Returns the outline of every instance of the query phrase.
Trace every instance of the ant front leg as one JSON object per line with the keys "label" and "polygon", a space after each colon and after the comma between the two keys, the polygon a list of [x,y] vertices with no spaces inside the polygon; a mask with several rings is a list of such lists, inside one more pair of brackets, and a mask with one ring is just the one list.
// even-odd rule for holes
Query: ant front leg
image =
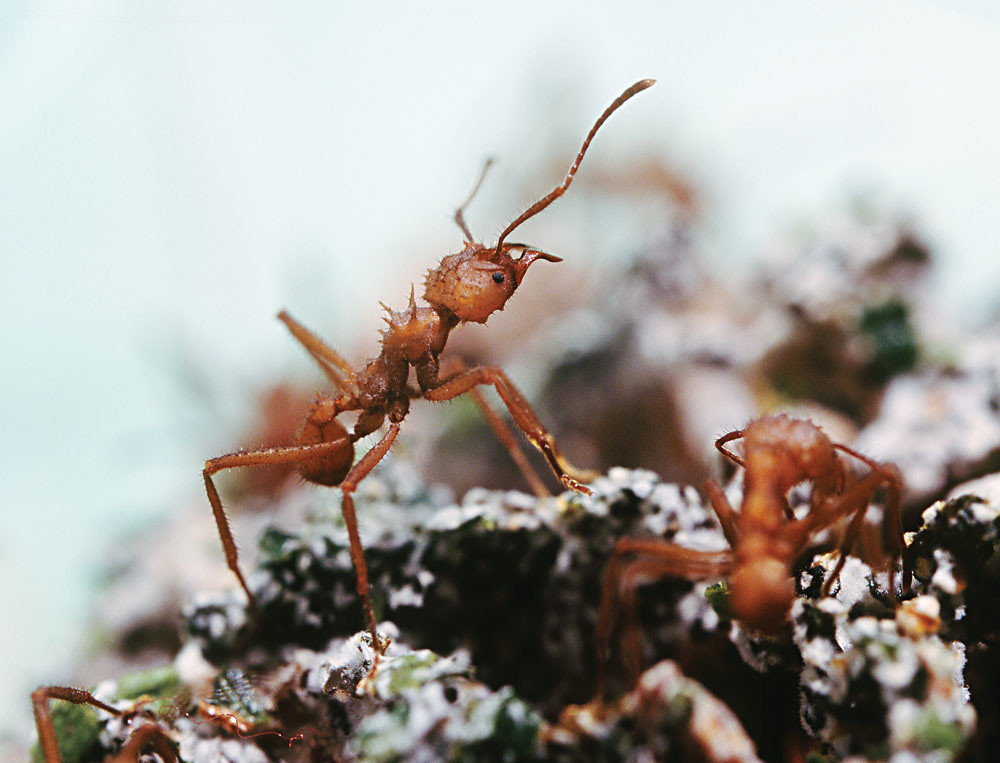
{"label": "ant front leg", "polygon": [[582,483],[592,481],[597,475],[594,471],[576,469],[561,455],[552,436],[542,425],[529,403],[500,368],[483,366],[471,369],[457,375],[435,387],[424,392],[424,398],[433,401],[446,401],[468,392],[480,385],[490,384],[494,386],[515,422],[531,443],[541,451],[564,487],[588,494],[592,492]]}
{"label": "ant front leg", "polygon": [[734,430],[718,438],[715,442],[715,447],[724,457],[742,467],[746,467],[743,458],[742,458],[724,447],[726,443],[743,438],[746,433],[742,430]]}
{"label": "ant front leg", "polygon": [[[542,498],[551,497],[551,493],[528,460],[513,433],[493,406],[477,387],[473,387],[468,392],[498,440],[508,452],[518,469],[537,497]],[[450,370],[444,373],[444,377],[452,377],[468,370],[463,361],[455,357],[448,360]],[[415,397],[422,397],[422,393],[417,392]]]}
{"label": "ant front leg", "polygon": [[519,470],[531,488],[537,498],[548,498],[552,495],[530,463],[517,442],[513,433],[498,413],[479,389],[474,387],[468,393],[474,401],[496,437],[508,452]]}

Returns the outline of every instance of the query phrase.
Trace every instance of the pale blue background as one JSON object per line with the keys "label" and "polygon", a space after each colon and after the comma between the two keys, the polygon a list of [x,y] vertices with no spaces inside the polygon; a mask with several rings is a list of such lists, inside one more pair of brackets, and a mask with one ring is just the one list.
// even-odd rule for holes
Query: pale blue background
{"label": "pale blue background", "polygon": [[[0,353],[0,504],[4,531],[0,541],[0,719],[27,724],[27,690],[38,681],[59,681],[69,668],[87,612],[86,586],[114,529],[131,528],[180,504],[202,500],[199,463],[233,445],[248,390],[305,364],[272,315],[286,305],[350,351],[374,344],[378,300],[402,304],[410,281],[459,243],[450,215],[487,153],[502,160],[469,217],[474,230],[489,239],[527,202],[553,185],[592,119],[626,84],[646,76],[660,81],[608,124],[589,161],[611,164],[651,145],[692,173],[707,191],[705,246],[716,258],[747,261],[781,228],[841,203],[859,189],[872,189],[912,215],[944,261],[942,291],[961,304],[963,320],[975,320],[994,302],[998,277],[997,210],[1000,203],[1000,15],[990,3],[901,0],[616,3],[552,2],[370,4],[363,12],[332,2],[82,0],[34,3],[6,0],[0,8]],[[554,228],[573,228],[569,198],[564,211],[551,209]]]}

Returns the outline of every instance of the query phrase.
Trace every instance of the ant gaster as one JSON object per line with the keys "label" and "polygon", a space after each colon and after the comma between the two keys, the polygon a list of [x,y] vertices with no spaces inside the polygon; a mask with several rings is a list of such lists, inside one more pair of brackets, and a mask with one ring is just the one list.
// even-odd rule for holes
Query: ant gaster
{"label": "ant gaster", "polygon": [[[742,510],[735,512],[719,484],[710,480],[704,487],[731,550],[696,551],[659,539],[625,538],[617,542],[606,572],[596,630],[599,670],[599,694],[604,690],[604,676],[616,598],[621,598],[627,621],[624,632],[625,657],[630,673],[637,677],[641,666],[639,632],[636,622],[636,588],[645,581],[670,576],[695,579],[728,578],[732,616],[752,628],[771,635],[783,630],[794,595],[792,566],[819,532],[849,517],[839,548],[840,558],[821,590],[827,596],[861,528],[870,501],[879,487],[884,489],[885,538],[891,560],[889,568],[890,589],[894,592],[895,566],[904,548],[900,513],[901,477],[896,466],[876,461],[830,438],[812,422],[779,414],[754,419],[742,430],[732,431],[717,439],[714,446],[726,457],[744,469]],[[808,512],[798,519],[794,516],[786,494],[801,481],[812,484]],[[862,477],[850,476],[838,450],[864,463],[870,471]],[[727,443],[743,439],[743,457],[725,448]],[[912,571],[904,560],[902,585],[908,589]]]}
{"label": "ant gaster", "polygon": [[[502,309],[522,281],[528,268],[539,259],[557,263],[561,258],[521,243],[506,243],[509,234],[543,210],[567,191],[595,134],[608,117],[631,97],[654,84],[652,79],[636,82],[613,101],[594,124],[562,183],[532,205],[505,228],[492,248],[476,242],[464,220],[464,209],[476,193],[489,166],[488,161],[470,196],[455,213],[455,220],[466,240],[462,251],[445,257],[425,278],[424,298],[429,307],[417,307],[412,288],[408,308],[398,312],[386,308],[388,328],[382,332],[381,353],[358,371],[318,337],[283,311],[278,316],[319,365],[337,394],[319,397],[313,404],[292,445],[237,452],[208,460],[202,474],[228,564],[248,598],[252,614],[256,601],[239,567],[237,548],[212,475],[228,468],[291,463],[308,482],[339,487],[357,585],[373,644],[380,649],[352,493],[390,449],[414,398],[442,402],[470,392],[538,492],[545,491],[536,475],[532,480],[512,437],[495,412],[486,405],[477,387],[492,384],[510,413],[515,424],[542,453],[564,487],[583,492],[592,474],[574,468],[562,457],[554,441],[519,390],[499,367],[479,367],[444,373],[438,361],[452,330],[463,322],[485,323],[491,314]],[[379,429],[388,418],[388,429],[371,449],[354,464],[354,443]],[[350,433],[336,418],[347,410],[360,412]],[[415,373],[416,387],[409,382],[411,365]]]}

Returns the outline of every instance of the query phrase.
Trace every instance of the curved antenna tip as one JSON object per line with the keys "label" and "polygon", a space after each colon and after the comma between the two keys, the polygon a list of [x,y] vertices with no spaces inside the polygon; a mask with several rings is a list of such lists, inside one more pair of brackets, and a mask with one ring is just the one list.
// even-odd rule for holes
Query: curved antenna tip
{"label": "curved antenna tip", "polygon": [[632,87],[637,91],[645,89],[652,86],[656,83],[656,79],[651,78],[647,78],[639,81]]}

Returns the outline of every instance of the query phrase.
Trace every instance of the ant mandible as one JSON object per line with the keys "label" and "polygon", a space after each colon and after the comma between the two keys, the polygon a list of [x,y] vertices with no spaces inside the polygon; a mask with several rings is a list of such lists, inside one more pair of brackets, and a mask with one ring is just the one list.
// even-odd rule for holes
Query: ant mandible
{"label": "ant mandible", "polygon": [[[858,535],[871,498],[878,488],[884,488],[887,550],[892,559],[889,568],[890,589],[894,592],[895,566],[904,549],[900,511],[901,477],[895,465],[876,461],[830,438],[814,423],[780,414],[753,419],[744,429],[730,432],[717,439],[714,446],[727,458],[744,469],[742,508],[736,513],[719,484],[709,480],[704,487],[731,550],[697,551],[659,539],[624,538],[617,542],[606,571],[595,635],[598,649],[598,693],[602,693],[616,597],[621,597],[628,621],[624,634],[625,658],[630,674],[637,676],[641,667],[639,632],[635,622],[636,590],[644,581],[669,576],[697,579],[727,578],[733,616],[755,630],[774,635],[783,630],[794,595],[792,567],[816,534],[844,518],[851,518],[840,542],[838,563],[823,584],[822,593],[828,595]],[[799,482],[812,483],[808,513],[796,519],[787,499],[788,491]],[[850,477],[838,450],[867,465],[869,472],[862,477]],[[741,438],[744,442],[742,457],[725,448],[726,444]],[[909,589],[912,570],[904,559],[903,588]]]}
{"label": "ant mandible", "polygon": [[[487,406],[477,387],[492,384],[511,415],[514,423],[542,453],[564,487],[586,493],[591,474],[568,464],[520,391],[500,368],[486,366],[443,373],[438,360],[452,329],[465,322],[485,323],[491,314],[502,309],[522,281],[529,266],[537,260],[560,262],[561,258],[521,243],[505,243],[510,233],[566,193],[596,132],[610,115],[629,99],[655,82],[647,78],[626,89],[596,120],[562,183],[529,207],[503,230],[493,248],[476,242],[464,220],[464,209],[476,194],[490,163],[486,165],[470,196],[455,213],[455,220],[465,238],[464,250],[447,256],[425,276],[424,299],[430,307],[417,307],[411,287],[409,306],[398,313],[386,308],[388,328],[382,332],[381,353],[356,372],[345,359],[283,310],[278,317],[320,366],[337,395],[320,397],[313,403],[291,446],[242,451],[207,460],[202,474],[228,565],[248,598],[252,619],[256,610],[255,599],[239,567],[236,544],[212,476],[223,469],[291,463],[307,481],[342,489],[342,513],[346,524],[357,587],[374,647],[380,649],[352,493],[390,449],[413,400],[446,401],[470,392],[528,477],[522,454],[494,411]],[[388,417],[388,431],[354,464],[354,443],[379,429]],[[336,418],[346,411],[360,411],[351,433]],[[531,483],[536,492],[545,491],[535,475]],[[415,371],[416,387],[409,382],[411,365]],[[510,254],[521,251],[516,260]]]}

